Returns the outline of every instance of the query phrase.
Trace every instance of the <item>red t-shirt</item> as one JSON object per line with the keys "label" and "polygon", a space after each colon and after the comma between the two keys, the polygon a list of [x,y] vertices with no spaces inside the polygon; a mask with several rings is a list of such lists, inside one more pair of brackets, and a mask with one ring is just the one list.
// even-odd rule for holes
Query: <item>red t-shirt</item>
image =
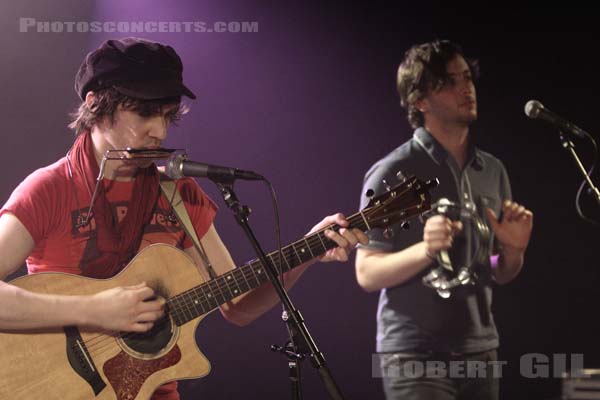
{"label": "red t-shirt", "polygon": [[[83,227],[77,227],[78,218],[87,214],[92,194],[84,187],[76,187],[75,180],[69,178],[66,157],[55,163],[32,173],[16,188],[0,212],[0,216],[6,212],[14,214],[26,228],[36,244],[26,261],[29,273],[56,271],[86,276],[90,273],[86,270],[87,264],[100,255],[94,237],[95,221],[92,217],[89,224]],[[192,243],[176,220],[171,213],[171,208],[168,199],[161,195],[154,209],[154,214],[150,222],[144,229],[140,250],[153,243],[165,243],[181,248],[191,247]],[[196,230],[198,237],[202,238],[212,224],[217,208],[210,198],[206,196],[195,181],[189,177],[177,181],[177,187]],[[116,220],[122,221],[126,214],[134,182],[104,180],[106,195]],[[179,398],[176,389],[176,383],[172,382],[158,389],[153,399],[171,400]]]}

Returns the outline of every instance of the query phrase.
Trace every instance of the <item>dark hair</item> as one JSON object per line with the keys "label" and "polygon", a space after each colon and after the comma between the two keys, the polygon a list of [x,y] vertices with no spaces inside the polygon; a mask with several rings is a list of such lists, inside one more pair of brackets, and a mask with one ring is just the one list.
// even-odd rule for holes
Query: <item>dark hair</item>
{"label": "dark hair", "polygon": [[474,79],[479,76],[479,68],[477,60],[466,59],[463,54],[460,46],[447,40],[436,40],[432,42],[412,46],[406,53],[403,62],[399,65],[397,76],[397,88],[400,98],[402,107],[406,108],[410,125],[415,129],[424,125],[424,118],[422,113],[416,108],[415,103],[432,91],[439,90],[449,79],[446,69],[447,64],[458,55],[463,56],[468,64]]}
{"label": "dark hair", "polygon": [[89,130],[104,119],[108,118],[112,125],[115,113],[119,107],[124,110],[136,112],[143,117],[149,117],[162,114],[163,107],[173,105],[177,105],[165,117],[171,122],[176,122],[185,114],[189,111],[189,107],[181,103],[181,98],[180,96],[151,100],[144,100],[131,97],[123,94],[111,87],[94,92],[94,102],[88,107],[87,103],[83,101],[75,112],[71,113],[71,121],[68,126],[75,131],[76,135]]}

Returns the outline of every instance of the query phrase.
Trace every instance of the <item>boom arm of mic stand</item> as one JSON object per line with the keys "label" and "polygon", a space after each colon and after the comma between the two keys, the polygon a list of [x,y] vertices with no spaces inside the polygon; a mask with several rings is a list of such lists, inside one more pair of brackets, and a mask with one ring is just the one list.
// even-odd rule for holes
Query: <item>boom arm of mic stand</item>
{"label": "boom arm of mic stand", "polygon": [[597,202],[600,206],[600,192],[598,188],[594,184],[587,172],[576,152],[574,148],[574,145],[570,139],[562,132],[560,132],[560,137],[562,145],[572,156],[576,164],[583,175],[586,181],[594,195]]}
{"label": "boom arm of mic stand", "polygon": [[268,259],[265,253],[250,227],[248,220],[249,208],[245,206],[241,205],[233,189],[233,185],[215,182],[227,206],[234,212],[236,221],[241,226],[252,245],[268,276],[276,292],[289,314],[289,318],[288,322],[298,331],[298,339],[303,341],[309,351],[312,364],[317,369],[327,391],[332,399],[337,400],[343,400],[343,396],[330,371],[326,364],[323,354],[319,351],[306,326],[300,312],[295,307],[281,284],[276,271],[274,267]]}

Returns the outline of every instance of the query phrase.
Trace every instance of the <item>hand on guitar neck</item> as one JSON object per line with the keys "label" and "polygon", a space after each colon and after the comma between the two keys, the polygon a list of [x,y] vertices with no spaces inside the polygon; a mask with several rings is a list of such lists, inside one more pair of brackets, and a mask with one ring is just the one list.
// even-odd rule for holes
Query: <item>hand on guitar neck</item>
{"label": "hand on guitar neck", "polygon": [[342,227],[337,233],[331,229],[325,229],[325,236],[337,243],[338,247],[329,250],[317,259],[323,262],[339,261],[343,262],[347,261],[350,253],[356,246],[359,243],[366,245],[369,240],[365,233],[356,228],[348,229],[349,223],[343,214],[339,213],[326,217],[311,229],[307,235],[309,235],[324,228],[334,225]]}

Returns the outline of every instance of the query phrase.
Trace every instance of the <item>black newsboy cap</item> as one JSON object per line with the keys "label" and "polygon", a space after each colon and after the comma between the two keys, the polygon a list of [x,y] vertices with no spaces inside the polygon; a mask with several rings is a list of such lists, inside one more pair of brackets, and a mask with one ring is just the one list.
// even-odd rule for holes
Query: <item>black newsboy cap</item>
{"label": "black newsboy cap", "polygon": [[135,98],[148,100],[185,95],[193,99],[197,98],[183,83],[182,76],[183,66],[180,58],[172,47],[160,43],[138,38],[128,38],[105,41],[99,48],[87,54],[77,73],[75,80],[75,90],[83,101],[87,92],[112,87],[124,94]]}

